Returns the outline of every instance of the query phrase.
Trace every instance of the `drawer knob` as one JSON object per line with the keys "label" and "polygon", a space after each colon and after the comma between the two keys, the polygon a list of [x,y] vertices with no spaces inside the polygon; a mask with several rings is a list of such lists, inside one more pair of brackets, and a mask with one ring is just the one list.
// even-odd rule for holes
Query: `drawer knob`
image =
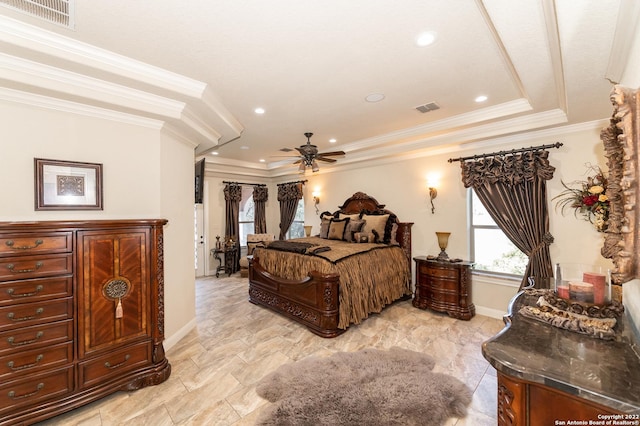
{"label": "drawer knob", "polygon": [[38,308],[36,311],[35,315],[23,317],[20,317],[16,318],[14,313],[12,312],[6,315],[12,321],[17,322],[31,320],[36,318],[44,312],[44,308]]}
{"label": "drawer knob", "polygon": [[31,368],[37,366],[44,357],[43,354],[39,354],[36,358],[35,362],[31,363],[32,364],[27,364],[15,367],[14,366],[14,362],[10,360],[7,364],[8,368],[9,368],[14,371],[17,371],[26,369]]}
{"label": "drawer knob", "polygon": [[43,285],[38,285],[34,291],[32,292],[26,293],[14,294],[15,290],[13,288],[7,289],[7,293],[10,297],[14,298],[18,298],[34,296],[36,295],[44,289]]}
{"label": "drawer knob", "polygon": [[30,269],[20,269],[16,270],[14,264],[8,264],[7,267],[11,272],[16,273],[28,273],[36,271],[42,267],[43,266],[43,262],[36,262],[35,267]]}
{"label": "drawer knob", "polygon": [[15,338],[14,337],[10,337],[7,339],[8,343],[12,346],[21,346],[34,343],[44,336],[44,332],[40,331],[36,334],[36,335],[34,339],[17,342],[15,342]]}
{"label": "drawer knob", "polygon": [[15,391],[12,391],[8,392],[8,397],[14,400],[16,400],[30,397],[36,395],[38,392],[44,388],[44,383],[39,383],[37,386],[35,391],[21,395],[16,395]]}
{"label": "drawer knob", "polygon": [[121,362],[117,364],[113,365],[109,362],[108,361],[104,363],[104,366],[107,368],[111,369],[115,369],[123,365],[130,359],[130,355],[128,353],[125,357],[124,361]]}
{"label": "drawer knob", "polygon": [[13,240],[7,240],[5,244],[10,247],[20,250],[27,250],[31,249],[36,248],[40,245],[43,244],[43,240],[39,239],[36,239],[33,246],[18,246],[14,247],[14,243],[15,244]]}

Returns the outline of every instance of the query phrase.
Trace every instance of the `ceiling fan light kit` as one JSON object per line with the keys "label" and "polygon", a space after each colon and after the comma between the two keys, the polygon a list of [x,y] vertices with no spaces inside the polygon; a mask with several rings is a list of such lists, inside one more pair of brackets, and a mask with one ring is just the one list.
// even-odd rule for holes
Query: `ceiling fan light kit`
{"label": "ceiling fan light kit", "polygon": [[319,171],[319,166],[317,161],[321,161],[329,163],[333,163],[337,161],[336,159],[328,157],[337,156],[341,156],[345,155],[344,151],[335,151],[322,153],[318,153],[318,149],[316,145],[311,144],[310,139],[313,133],[308,132],[303,134],[307,139],[307,143],[296,148],[300,155],[300,159],[293,164],[299,163],[298,173],[304,173],[307,167],[311,167],[313,173]]}

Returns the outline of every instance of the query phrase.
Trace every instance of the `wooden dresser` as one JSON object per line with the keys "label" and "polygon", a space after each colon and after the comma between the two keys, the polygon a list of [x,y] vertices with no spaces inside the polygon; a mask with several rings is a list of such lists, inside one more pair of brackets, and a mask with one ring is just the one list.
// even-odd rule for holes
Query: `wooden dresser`
{"label": "wooden dresser", "polygon": [[43,420],[93,401],[119,390],[133,390],[165,381],[170,375],[171,367],[164,355],[163,227],[167,220],[113,220],[107,221],[0,222],[0,425],[27,424]]}
{"label": "wooden dresser", "polygon": [[460,319],[469,320],[475,315],[475,307],[471,301],[471,268],[474,263],[466,262],[445,262],[429,259],[424,256],[418,256],[413,258],[416,263],[416,287],[413,302],[414,306],[421,309],[431,309],[442,312],[446,312],[449,316]]}

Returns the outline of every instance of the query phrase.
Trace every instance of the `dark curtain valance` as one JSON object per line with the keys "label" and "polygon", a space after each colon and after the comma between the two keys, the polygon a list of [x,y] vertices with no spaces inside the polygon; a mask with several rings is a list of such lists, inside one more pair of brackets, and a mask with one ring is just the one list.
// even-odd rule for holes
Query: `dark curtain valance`
{"label": "dark curtain valance", "polygon": [[242,198],[242,189],[241,185],[235,184],[229,184],[225,186],[224,191],[225,201],[235,201],[240,202]]}
{"label": "dark curtain valance", "polygon": [[284,184],[280,184],[278,187],[278,201],[297,200],[301,199],[303,196],[302,187],[302,183],[296,182],[298,183]]}
{"label": "dark curtain valance", "polygon": [[463,184],[466,188],[478,186],[485,183],[493,184],[499,182],[509,185],[518,185],[526,181],[530,182],[537,178],[544,180],[548,180],[552,179],[555,169],[548,161],[549,151],[530,151],[521,153],[503,156],[495,156],[472,161],[464,161],[461,163]]}
{"label": "dark curtain valance", "polygon": [[254,202],[264,202],[268,201],[268,187],[256,186],[253,190],[253,196]]}

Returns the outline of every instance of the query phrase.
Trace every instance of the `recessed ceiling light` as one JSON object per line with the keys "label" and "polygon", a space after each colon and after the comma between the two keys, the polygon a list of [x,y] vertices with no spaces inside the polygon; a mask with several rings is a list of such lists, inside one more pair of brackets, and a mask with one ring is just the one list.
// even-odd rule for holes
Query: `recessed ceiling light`
{"label": "recessed ceiling light", "polygon": [[257,114],[264,114],[265,112],[264,108],[259,107],[254,110],[254,112]]}
{"label": "recessed ceiling light", "polygon": [[482,95],[475,98],[475,102],[479,103],[484,102],[488,99],[488,97],[484,95]]}
{"label": "recessed ceiling light", "polygon": [[258,161],[263,163],[267,160],[263,159],[259,159],[260,160]]}
{"label": "recessed ceiling light", "polygon": [[374,93],[367,95],[365,98],[366,101],[372,103],[382,101],[384,98],[385,100],[385,95],[381,93]]}
{"label": "recessed ceiling light", "polygon": [[338,141],[334,138],[332,138],[328,140],[330,141],[328,142],[332,143],[336,143]]}
{"label": "recessed ceiling light", "polygon": [[240,149],[245,150],[249,150],[249,147],[245,145],[241,146],[240,145]]}
{"label": "recessed ceiling light", "polygon": [[212,154],[210,155],[216,155],[216,156],[220,154],[216,151],[214,151],[210,153]]}
{"label": "recessed ceiling light", "polygon": [[434,43],[436,39],[436,33],[432,31],[428,31],[430,32],[424,32],[418,35],[415,39],[415,44],[419,47],[424,47],[430,45]]}

